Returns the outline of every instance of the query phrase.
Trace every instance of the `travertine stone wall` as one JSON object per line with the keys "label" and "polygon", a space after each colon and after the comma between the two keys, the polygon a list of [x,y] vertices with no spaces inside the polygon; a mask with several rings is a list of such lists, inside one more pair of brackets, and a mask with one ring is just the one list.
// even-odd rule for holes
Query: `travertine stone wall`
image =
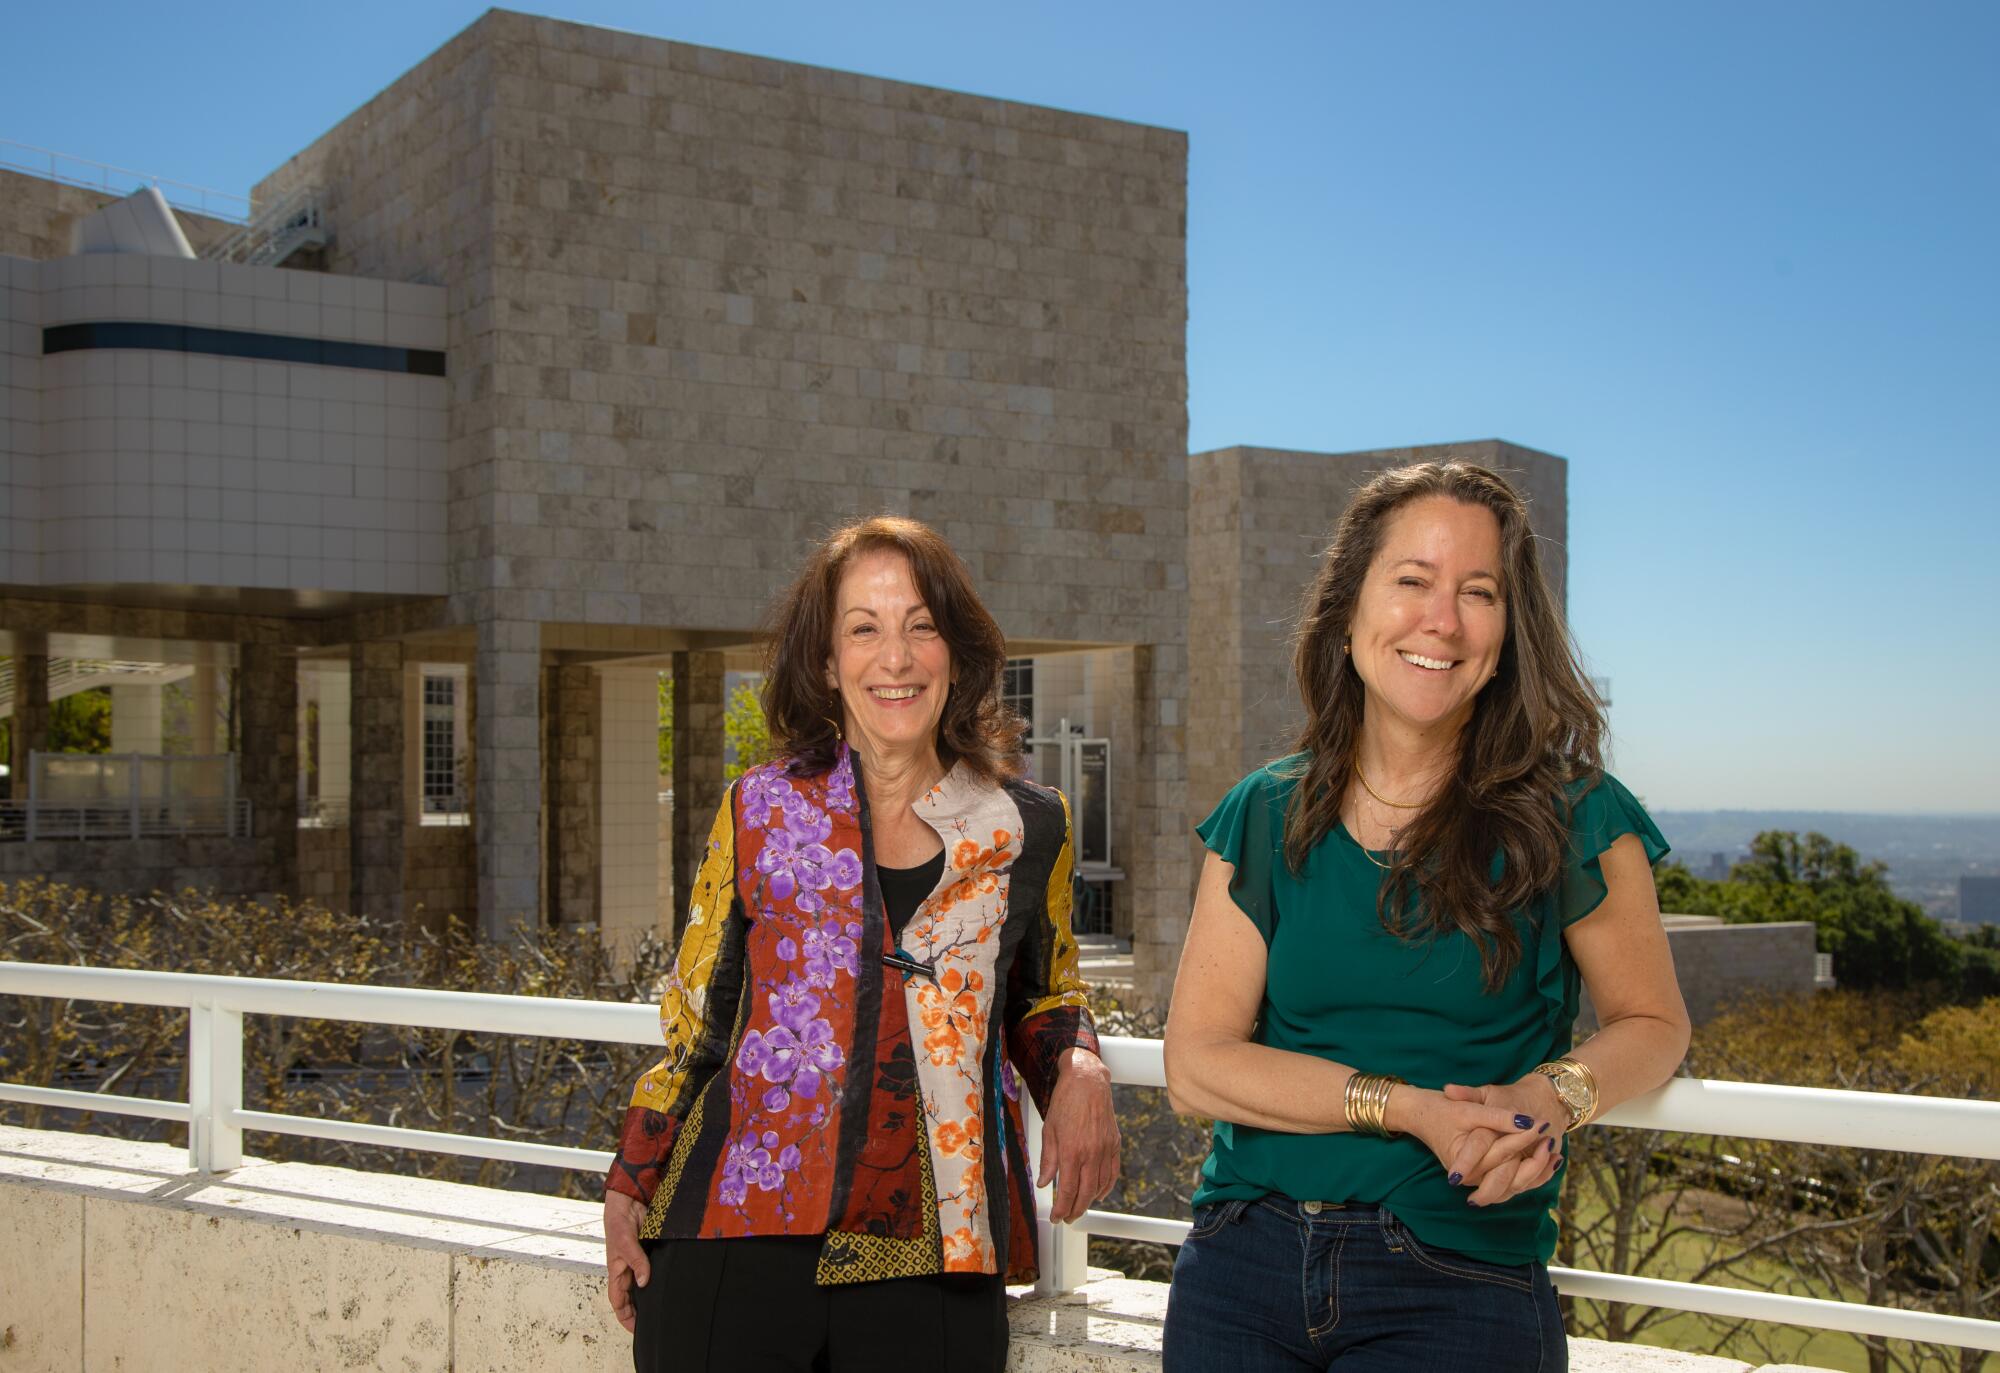
{"label": "travertine stone wall", "polygon": [[541,922],[541,659],[539,623],[495,618],[478,622],[475,670],[478,681],[478,709],[474,718],[475,752],[479,758],[475,797],[475,840],[478,868],[477,903],[482,934],[495,938],[506,936],[517,924],[533,928]]}
{"label": "travertine stone wall", "polygon": [[1561,596],[1566,578],[1566,460],[1505,442],[1488,441],[1332,454],[1234,448],[1193,455],[1190,460],[1189,617],[1191,734],[1189,813],[1198,821],[1242,775],[1286,751],[1302,719],[1290,673],[1290,638],[1300,603],[1354,488],[1383,468],[1425,461],[1467,460],[1494,469],[1514,483],[1528,501],[1545,565]]}
{"label": "travertine stone wall", "polygon": [[42,650],[45,646],[44,635],[16,635],[17,643],[30,650],[13,658],[13,702],[10,720],[10,770],[8,780],[14,800],[29,797],[32,773],[32,754],[50,747],[51,705],[49,696],[48,659]]}
{"label": "travertine stone wall", "polygon": [[269,890],[290,895],[296,883],[298,755],[297,744],[297,660],[291,648],[252,641],[240,647],[237,681],[241,744],[238,753],[241,794],[251,801],[253,836],[262,844],[268,844],[272,868]]}
{"label": "travertine stone wall", "polygon": [[[725,788],[723,736],[725,658],[720,652],[687,652],[673,653],[673,756],[674,890],[684,896],[694,890],[693,883]],[[674,932],[678,932],[686,916],[678,907],[672,913]]]}
{"label": "travertine stone wall", "polygon": [[333,910],[352,910],[350,881],[352,850],[349,826],[345,825],[313,825],[300,827],[296,838],[299,870],[297,889],[300,898],[315,901]]}
{"label": "travertine stone wall", "polygon": [[1186,749],[1187,651],[1183,643],[1145,645],[1133,651],[1134,698],[1138,740],[1137,774],[1131,802],[1138,855],[1128,872],[1134,918],[1132,933],[1134,998],[1140,1005],[1167,1006],[1192,898],[1194,838],[1188,826]]}
{"label": "travertine stone wall", "polygon": [[404,895],[406,916],[434,932],[443,933],[448,918],[457,917],[471,925],[475,912],[477,869],[472,826],[464,825],[432,825],[412,824],[405,829]]}
{"label": "travertine stone wall", "polygon": [[277,839],[268,834],[253,838],[214,836],[128,840],[46,840],[0,844],[0,879],[34,877],[111,894],[177,893],[191,887],[207,894],[258,896],[292,893],[290,869],[278,868]]}
{"label": "travertine stone wall", "polygon": [[[72,225],[122,196],[9,170],[0,170],[0,254],[38,260],[62,257],[72,252]],[[175,215],[192,248],[199,254],[237,229],[236,224],[176,208]]]}
{"label": "travertine stone wall", "polygon": [[548,801],[548,885],[550,916],[561,923],[588,923],[598,919],[600,715],[596,677],[590,666],[566,665],[549,669],[545,684],[548,693],[546,777]]}
{"label": "travertine stone wall", "polygon": [[405,774],[406,726],[405,646],[398,640],[370,640],[355,642],[350,649],[349,755],[351,900],[357,912],[389,919],[405,913],[405,833],[409,800]]}

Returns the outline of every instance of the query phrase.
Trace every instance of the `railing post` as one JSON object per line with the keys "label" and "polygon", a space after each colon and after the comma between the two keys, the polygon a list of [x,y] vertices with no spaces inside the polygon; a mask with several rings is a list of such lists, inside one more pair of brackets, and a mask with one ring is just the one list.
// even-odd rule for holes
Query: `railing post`
{"label": "railing post", "polygon": [[[1076,1224],[1055,1224],[1048,1218],[1053,1196],[1053,1187],[1035,1188],[1039,1277],[1036,1291],[1046,1294],[1064,1294],[1075,1290],[1088,1282],[1088,1231]],[[1030,1178],[1039,1177],[1043,1121],[1030,1095],[1024,1091],[1021,1100],[1024,1131]]]}
{"label": "railing post", "polygon": [[190,1166],[205,1172],[221,1172],[240,1166],[242,1159],[242,1129],[231,1120],[242,1104],[242,1012],[207,1001],[197,1001],[190,1007],[189,1090],[190,1119],[189,1136]]}

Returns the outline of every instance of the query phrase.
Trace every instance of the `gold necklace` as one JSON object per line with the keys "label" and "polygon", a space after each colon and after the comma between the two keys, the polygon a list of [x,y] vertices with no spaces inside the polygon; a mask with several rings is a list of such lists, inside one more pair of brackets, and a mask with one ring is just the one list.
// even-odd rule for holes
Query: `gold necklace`
{"label": "gold necklace", "polygon": [[1353,767],[1355,775],[1369,795],[1380,804],[1398,809],[1420,809],[1427,803],[1400,803],[1389,800],[1375,791],[1369,783],[1357,764]]}
{"label": "gold necklace", "polygon": [[[1341,822],[1343,830],[1354,845],[1370,863],[1387,872],[1392,865],[1377,859],[1372,851],[1356,837],[1352,829],[1346,825],[1344,819]],[[1396,831],[1391,831],[1392,841]]]}

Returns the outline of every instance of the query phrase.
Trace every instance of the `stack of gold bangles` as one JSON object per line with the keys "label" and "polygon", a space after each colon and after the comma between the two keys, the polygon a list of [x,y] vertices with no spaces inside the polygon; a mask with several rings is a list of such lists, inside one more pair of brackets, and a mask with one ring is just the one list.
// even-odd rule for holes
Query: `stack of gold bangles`
{"label": "stack of gold bangles", "polygon": [[1353,1072],[1344,1089],[1344,1112],[1350,1131],[1392,1138],[1395,1133],[1386,1128],[1384,1120],[1390,1093],[1395,1086],[1404,1085],[1404,1079],[1391,1075]]}

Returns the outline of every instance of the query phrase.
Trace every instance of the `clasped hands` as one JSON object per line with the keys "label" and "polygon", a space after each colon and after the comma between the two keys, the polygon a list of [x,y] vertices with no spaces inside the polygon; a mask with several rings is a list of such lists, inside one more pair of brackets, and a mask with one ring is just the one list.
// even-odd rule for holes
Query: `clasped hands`
{"label": "clasped hands", "polygon": [[1514,1083],[1469,1087],[1448,1083],[1441,1092],[1404,1085],[1392,1092],[1384,1123],[1390,1130],[1409,1134],[1428,1146],[1447,1172],[1451,1185],[1470,1189],[1468,1204],[1488,1207],[1546,1184],[1563,1164],[1562,1136],[1570,1116],[1546,1078],[1531,1073]]}

